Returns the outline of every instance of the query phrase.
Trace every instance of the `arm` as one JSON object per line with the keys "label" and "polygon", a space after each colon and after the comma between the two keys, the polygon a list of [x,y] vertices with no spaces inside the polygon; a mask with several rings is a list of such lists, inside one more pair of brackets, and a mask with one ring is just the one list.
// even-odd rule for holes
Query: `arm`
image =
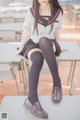
{"label": "arm", "polygon": [[[27,32],[25,29],[22,33],[21,40],[21,45],[19,49],[17,50],[17,54],[18,54],[22,51],[25,44],[30,38],[30,33],[29,35],[30,31],[29,33],[30,29],[31,28],[27,28]],[[28,30],[28,35],[27,33]]]}
{"label": "arm", "polygon": [[60,34],[62,27],[62,14],[61,11],[57,19],[58,23],[55,30],[54,35],[55,40],[58,42],[59,42],[60,38]]}
{"label": "arm", "polygon": [[60,31],[62,27],[62,16],[61,11],[57,19],[58,23],[55,24],[57,24],[54,32],[54,45],[55,43],[54,48],[56,56],[59,56],[62,50],[61,49],[58,43],[60,39]]}
{"label": "arm", "polygon": [[24,21],[22,32],[21,41],[21,45],[19,49],[17,50],[17,54],[18,54],[22,51],[25,44],[30,38],[31,36],[31,28],[30,15],[30,11],[29,9],[26,15],[26,17]]}
{"label": "arm", "polygon": [[54,32],[54,37],[57,42],[59,42],[60,38],[60,30]]}

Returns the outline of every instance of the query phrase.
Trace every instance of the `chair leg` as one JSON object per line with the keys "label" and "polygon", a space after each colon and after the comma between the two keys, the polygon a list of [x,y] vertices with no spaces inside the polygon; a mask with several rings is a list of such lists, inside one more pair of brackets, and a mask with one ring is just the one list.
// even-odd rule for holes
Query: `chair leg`
{"label": "chair leg", "polygon": [[22,66],[23,68],[22,69],[24,70],[23,74],[24,78],[24,82],[25,86],[24,84],[25,90],[25,94],[27,89],[27,94],[28,92],[28,77],[30,66],[28,62],[30,62],[25,59],[23,59],[22,62]]}

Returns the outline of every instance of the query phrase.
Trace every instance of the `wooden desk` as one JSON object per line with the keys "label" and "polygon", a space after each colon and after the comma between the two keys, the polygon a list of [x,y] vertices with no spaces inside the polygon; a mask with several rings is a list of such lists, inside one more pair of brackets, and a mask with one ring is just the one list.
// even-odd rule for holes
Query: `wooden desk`
{"label": "wooden desk", "polygon": [[5,18],[12,18],[16,19],[25,18],[26,17],[26,13],[12,13],[14,14],[9,13],[5,14],[7,13],[4,13],[0,14],[0,19]]}
{"label": "wooden desk", "polygon": [[[19,66],[20,65],[22,69],[22,64],[21,63],[22,57],[17,55],[16,54],[17,48],[21,46],[19,45],[22,43],[18,42],[12,43],[13,42],[10,43],[0,43],[0,64],[7,64],[11,65],[11,68],[13,68],[13,74],[14,72],[13,76],[14,74],[14,78],[16,78],[15,69],[15,67],[18,71],[19,69],[18,70]],[[23,81],[23,86],[24,84],[24,78],[22,75],[23,79],[22,78]],[[23,89],[24,89],[24,95],[25,93],[25,85]],[[18,89],[18,85],[16,83],[17,89]],[[19,90],[18,90],[18,94],[19,94]],[[20,79],[20,76],[19,77]]]}
{"label": "wooden desk", "polygon": [[20,32],[22,30],[23,22],[19,22],[21,23],[8,23],[0,24],[0,31],[11,31]]}
{"label": "wooden desk", "polygon": [[77,20],[77,15],[80,15],[80,5],[72,5],[74,9],[72,12],[73,12],[73,20],[74,28],[76,28]]}
{"label": "wooden desk", "polygon": [[[1,33],[3,30],[3,32],[6,31],[11,31],[15,32],[16,36],[15,39],[19,41],[20,41],[20,36],[22,31],[23,23],[24,22],[20,22],[16,23],[8,23],[0,24],[0,29]],[[18,38],[19,36],[19,40]]]}
{"label": "wooden desk", "polygon": [[72,88],[73,80],[75,72],[76,65],[77,61],[80,61],[80,49],[77,43],[78,42],[70,41],[62,41],[64,42],[60,42],[60,45],[63,50],[64,48],[64,52],[61,53],[59,57],[57,57],[57,59],[59,62],[62,61],[71,61],[71,67],[69,77],[69,83],[70,89],[69,90],[69,94],[72,95]]}

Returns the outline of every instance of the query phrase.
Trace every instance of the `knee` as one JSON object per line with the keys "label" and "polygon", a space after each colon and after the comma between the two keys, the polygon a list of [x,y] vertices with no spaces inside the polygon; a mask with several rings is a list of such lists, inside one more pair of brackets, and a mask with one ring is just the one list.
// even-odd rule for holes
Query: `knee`
{"label": "knee", "polygon": [[38,65],[43,64],[44,58],[43,59],[43,54],[39,52],[35,51],[37,52],[32,53],[31,55],[31,59],[32,63],[36,63]]}
{"label": "knee", "polygon": [[44,50],[42,49],[47,50],[51,47],[53,47],[52,41],[49,39],[45,37],[41,37],[43,38],[40,38],[39,42],[39,46],[41,50]]}
{"label": "knee", "polygon": [[40,48],[41,46],[46,47],[46,43],[47,45],[49,41],[48,38],[44,37],[42,37],[41,39],[40,37],[39,44]]}

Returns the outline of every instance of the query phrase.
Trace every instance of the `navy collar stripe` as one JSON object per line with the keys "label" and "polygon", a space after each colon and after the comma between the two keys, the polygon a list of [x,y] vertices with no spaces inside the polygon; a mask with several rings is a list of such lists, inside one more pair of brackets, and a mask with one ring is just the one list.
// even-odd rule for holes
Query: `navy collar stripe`
{"label": "navy collar stripe", "polygon": [[52,23],[58,16],[60,12],[60,8],[56,13],[54,17],[48,22],[48,24]]}
{"label": "navy collar stripe", "polygon": [[[48,25],[55,21],[55,20],[58,16],[61,10],[59,9],[58,8],[54,15],[52,19],[50,19],[47,25]],[[30,8],[32,14],[35,18],[35,13],[33,8],[34,7]],[[39,18],[38,20],[38,24],[39,22],[40,24],[44,25],[42,20]]]}

